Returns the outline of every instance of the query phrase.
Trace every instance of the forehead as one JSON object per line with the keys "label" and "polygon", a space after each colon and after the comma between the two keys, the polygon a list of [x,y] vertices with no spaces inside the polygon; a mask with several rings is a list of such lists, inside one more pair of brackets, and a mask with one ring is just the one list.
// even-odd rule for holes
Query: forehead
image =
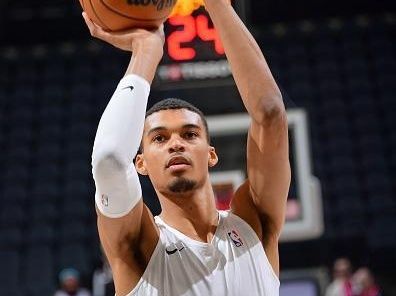
{"label": "forehead", "polygon": [[182,127],[186,125],[194,125],[198,126],[203,129],[203,123],[199,114],[186,109],[172,109],[168,110],[162,110],[154,113],[148,116],[145,121],[145,133],[151,130],[159,127],[169,129],[177,129]]}

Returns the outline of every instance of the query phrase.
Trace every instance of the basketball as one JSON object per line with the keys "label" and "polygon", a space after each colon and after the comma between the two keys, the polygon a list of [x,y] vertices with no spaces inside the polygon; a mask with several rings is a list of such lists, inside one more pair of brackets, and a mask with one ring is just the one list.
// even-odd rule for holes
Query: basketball
{"label": "basketball", "polygon": [[94,22],[105,30],[110,31],[118,31],[133,28],[141,28],[154,29],[160,26],[168,17],[171,13],[173,8],[178,0],[96,0],[79,0],[82,7],[89,17]]}

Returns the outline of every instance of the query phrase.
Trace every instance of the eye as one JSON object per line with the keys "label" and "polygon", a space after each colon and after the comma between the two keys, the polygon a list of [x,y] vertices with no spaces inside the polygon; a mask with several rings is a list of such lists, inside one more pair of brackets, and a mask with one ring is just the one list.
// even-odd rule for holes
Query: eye
{"label": "eye", "polygon": [[197,133],[193,131],[188,131],[184,134],[184,138],[187,139],[193,139],[197,137],[198,137],[198,133]]}
{"label": "eye", "polygon": [[153,137],[152,141],[157,143],[161,143],[165,141],[165,137],[164,136],[159,134],[160,135],[155,135],[157,136]]}

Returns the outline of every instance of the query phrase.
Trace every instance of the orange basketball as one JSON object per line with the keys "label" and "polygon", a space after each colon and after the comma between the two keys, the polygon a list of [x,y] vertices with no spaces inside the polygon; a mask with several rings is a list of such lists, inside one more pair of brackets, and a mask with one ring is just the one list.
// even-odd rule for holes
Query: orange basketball
{"label": "orange basketball", "polygon": [[164,22],[170,14],[177,0],[79,0],[83,9],[88,15],[92,21],[106,30],[113,31],[117,31],[132,28],[146,28],[151,29],[156,28]]}

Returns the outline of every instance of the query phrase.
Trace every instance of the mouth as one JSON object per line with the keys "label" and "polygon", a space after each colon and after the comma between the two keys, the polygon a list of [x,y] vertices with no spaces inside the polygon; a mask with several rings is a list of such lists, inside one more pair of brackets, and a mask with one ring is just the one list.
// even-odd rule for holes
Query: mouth
{"label": "mouth", "polygon": [[170,158],[166,165],[167,170],[169,168],[173,170],[178,170],[185,169],[190,166],[191,166],[191,162],[186,158],[182,156],[175,156],[171,158]]}

